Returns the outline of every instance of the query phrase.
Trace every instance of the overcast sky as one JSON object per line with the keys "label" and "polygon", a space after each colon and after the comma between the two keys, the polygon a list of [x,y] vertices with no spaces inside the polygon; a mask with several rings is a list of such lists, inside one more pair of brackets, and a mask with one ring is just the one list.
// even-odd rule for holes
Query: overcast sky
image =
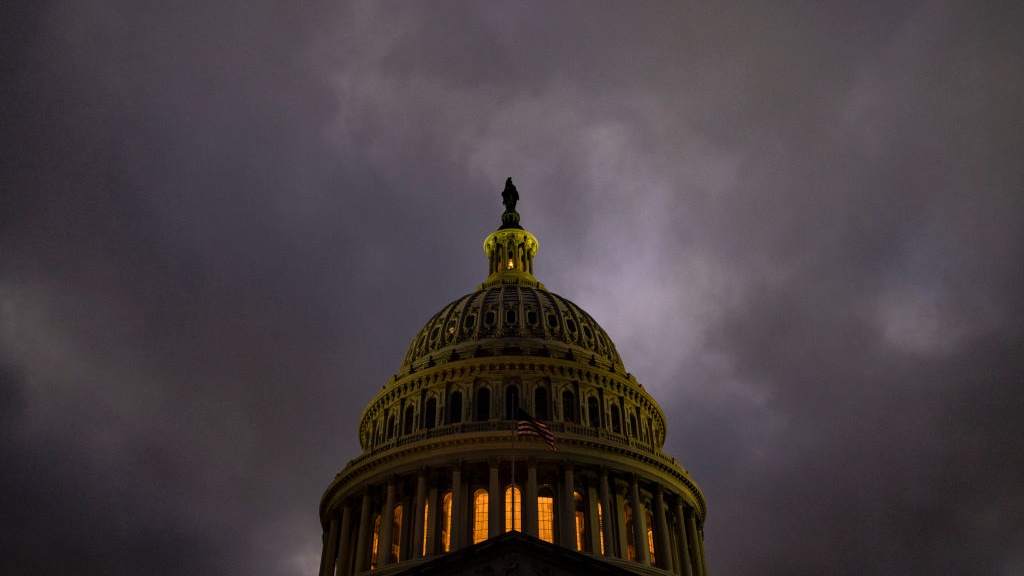
{"label": "overcast sky", "polygon": [[942,574],[1020,575],[1024,566],[1024,9],[1013,2],[646,3],[628,2],[205,2],[5,0],[0,12],[0,573],[313,576],[320,556],[319,498],[332,477],[359,452],[355,425],[363,407],[396,370],[415,332],[443,305],[475,289],[488,271],[481,241],[499,225],[503,180],[511,175],[520,191],[522,224],[540,239],[535,273],[547,287],[581,305],[608,331],[630,370],[661,405],[670,422],[665,450],[689,469],[708,497],[707,558],[713,575]]}

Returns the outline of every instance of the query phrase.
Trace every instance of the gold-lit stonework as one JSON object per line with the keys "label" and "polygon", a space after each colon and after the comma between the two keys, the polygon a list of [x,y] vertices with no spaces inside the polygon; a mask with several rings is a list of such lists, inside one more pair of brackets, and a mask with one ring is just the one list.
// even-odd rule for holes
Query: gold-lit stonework
{"label": "gold-lit stonework", "polygon": [[[493,570],[513,573],[500,560],[516,553],[523,575],[540,566],[548,574],[604,573],[706,575],[702,532],[707,509],[702,492],[684,467],[662,451],[667,424],[661,408],[625,368],[611,339],[590,315],[568,300],[549,291],[533,276],[538,240],[520,226],[514,207],[519,195],[509,179],[503,196],[507,201],[501,227],[484,240],[489,273],[477,290],[443,307],[413,339],[400,368],[364,410],[357,427],[363,454],[348,463],[328,487],[319,506],[324,542],[320,576],[347,576],[372,571],[376,574],[438,574],[485,573],[480,554],[495,554]],[[539,438],[520,437],[513,442],[517,407],[550,426],[558,447],[554,452]]]}

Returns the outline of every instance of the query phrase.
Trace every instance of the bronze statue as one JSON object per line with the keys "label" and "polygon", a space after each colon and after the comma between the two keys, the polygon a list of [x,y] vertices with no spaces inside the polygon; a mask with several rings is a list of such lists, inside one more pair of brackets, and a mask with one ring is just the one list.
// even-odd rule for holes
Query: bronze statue
{"label": "bronze statue", "polygon": [[505,207],[505,213],[511,213],[515,212],[516,205],[519,198],[518,192],[510,176],[506,181],[504,190],[502,192],[503,203]]}

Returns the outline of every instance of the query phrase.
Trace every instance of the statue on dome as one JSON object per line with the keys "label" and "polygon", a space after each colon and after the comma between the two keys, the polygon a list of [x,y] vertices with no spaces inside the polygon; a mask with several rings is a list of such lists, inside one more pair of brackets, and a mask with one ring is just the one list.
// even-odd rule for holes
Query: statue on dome
{"label": "statue on dome", "polygon": [[510,176],[506,181],[504,190],[502,192],[502,197],[505,208],[505,213],[514,213],[519,196],[518,192]]}

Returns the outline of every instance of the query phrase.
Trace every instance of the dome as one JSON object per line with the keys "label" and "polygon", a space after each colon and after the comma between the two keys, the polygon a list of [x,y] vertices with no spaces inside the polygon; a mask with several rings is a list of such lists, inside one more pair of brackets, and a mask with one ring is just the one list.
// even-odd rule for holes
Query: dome
{"label": "dome", "polygon": [[541,288],[517,283],[499,283],[464,296],[449,304],[431,318],[413,340],[402,364],[402,373],[413,370],[422,363],[486,355],[513,355],[589,359],[603,358],[602,364],[622,366],[622,361],[611,339],[592,317],[571,301]]}

